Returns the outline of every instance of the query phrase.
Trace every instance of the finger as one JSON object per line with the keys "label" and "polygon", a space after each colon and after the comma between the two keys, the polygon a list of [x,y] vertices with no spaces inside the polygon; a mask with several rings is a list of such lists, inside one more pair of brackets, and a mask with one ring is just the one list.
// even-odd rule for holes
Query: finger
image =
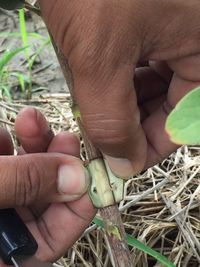
{"label": "finger", "polygon": [[56,152],[68,154],[76,156],[80,156],[79,155],[80,146],[78,138],[74,134],[66,132],[60,133],[56,136],[54,136],[52,131],[50,128],[48,123],[43,115],[37,109],[33,108],[23,108],[19,113],[16,119],[15,126],[16,133],[19,140],[23,148],[21,149],[24,153],[23,149],[26,148],[26,152],[28,153],[50,152]]}
{"label": "finger", "polygon": [[[200,63],[200,57],[196,55],[197,56],[190,56],[186,57],[176,60],[172,60],[167,63],[175,73],[169,88],[168,96],[167,100],[172,109],[182,97],[200,84],[200,77],[199,73]],[[162,108],[161,108],[153,114],[144,122],[143,126],[146,133],[149,145],[148,146],[148,154],[146,167],[152,166],[155,163],[162,160],[175,150],[178,147],[170,141],[168,136],[165,131],[165,123],[167,116]]]}
{"label": "finger", "polygon": [[4,264],[4,263],[0,258],[0,267],[10,267],[8,265]]}
{"label": "finger", "polygon": [[[79,140],[76,135],[73,134],[68,132],[62,132],[58,134],[52,139],[52,140],[48,148],[47,152],[56,153],[54,152],[60,153],[67,154],[72,156],[79,157],[80,153],[80,145]],[[37,203],[35,202],[33,206],[31,208],[32,213],[37,217],[39,217],[43,212],[43,211],[47,209],[48,205],[44,203],[38,202]],[[24,213],[23,216],[24,218]]]}
{"label": "finger", "polygon": [[184,57],[174,60],[168,61],[168,64],[171,68],[176,74],[178,76],[185,80],[196,82],[197,82],[200,80],[200,76],[199,72],[200,68],[200,54],[197,54],[185,57]]}
{"label": "finger", "polygon": [[143,124],[144,132],[145,130],[148,145],[147,156],[147,160],[145,165],[145,169],[150,167],[159,162],[160,162],[178,148],[175,144],[171,143],[167,134],[165,131],[165,123],[168,114],[165,113],[162,107],[160,107],[155,111],[151,114],[152,115],[145,120],[144,120]]}
{"label": "finger", "polygon": [[54,137],[49,145],[47,152],[55,152],[62,153],[70,155],[77,157],[80,157],[80,143],[78,138],[76,135],[69,132],[61,132]]}
{"label": "finger", "polygon": [[28,223],[28,226],[33,234],[36,238],[40,249],[38,249],[36,255],[40,260],[45,261],[51,261],[55,260],[63,255],[75,242],[78,239],[89,224],[94,216],[96,211],[91,203],[88,196],[84,195],[81,199],[73,202],[69,204],[52,204],[39,220],[37,225],[31,222]]}
{"label": "finger", "polygon": [[15,130],[18,138],[22,146],[21,154],[23,154],[23,150],[24,150],[29,153],[33,153],[46,152],[49,145],[54,135],[49,126],[44,116],[37,109],[28,107],[30,108],[25,108],[20,111],[16,119],[15,126]]}
{"label": "finger", "polygon": [[14,149],[11,136],[10,135],[7,130],[3,129],[5,128],[0,128],[0,155],[12,155],[14,153]]}
{"label": "finger", "polygon": [[87,189],[89,182],[89,177],[80,160],[74,157],[57,153],[52,153],[48,154],[33,154],[18,156],[2,156],[0,163],[1,174],[0,183],[1,190],[0,199],[0,207],[5,208],[5,207],[22,206],[30,206],[36,202],[47,203],[69,201],[80,198]]}
{"label": "finger", "polygon": [[108,75],[106,82],[100,79],[93,81],[83,79],[75,76],[75,86],[78,103],[80,104],[81,115],[84,126],[89,137],[96,147],[102,151],[106,158],[113,172],[122,177],[128,177],[142,169],[146,156],[146,141],[140,123],[140,118],[134,89],[132,81],[133,74],[131,66],[121,66],[121,69],[115,70],[113,75]]}
{"label": "finger", "polygon": [[[148,146],[146,168],[150,167],[156,163],[161,161],[174,151],[178,146],[171,142],[165,130],[165,122],[168,115],[163,107],[160,107],[149,116],[143,123],[143,127],[147,138]],[[186,81],[174,75],[170,86],[167,100],[169,105],[173,108],[180,99],[187,93],[196,87],[200,83]]]}

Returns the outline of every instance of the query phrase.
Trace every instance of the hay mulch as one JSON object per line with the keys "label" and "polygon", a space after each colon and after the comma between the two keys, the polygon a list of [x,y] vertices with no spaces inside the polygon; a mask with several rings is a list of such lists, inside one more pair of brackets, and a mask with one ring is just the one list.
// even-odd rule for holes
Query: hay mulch
{"label": "hay mulch", "polygon": [[[121,212],[126,232],[130,234],[145,244],[169,258],[176,266],[185,267],[196,267],[200,266],[200,148],[184,146],[160,164],[127,181],[125,189],[125,195],[124,200],[120,203],[119,208]],[[28,105],[35,106],[45,114],[55,133],[65,130],[77,132],[78,130],[76,124],[73,119],[70,109],[70,98],[68,94],[51,94],[35,97],[27,103],[26,101],[14,101],[10,104],[3,101],[0,104],[2,113],[0,121],[15,137],[13,125],[17,112],[22,108]],[[75,243],[73,247],[69,249],[65,256],[56,263],[55,266],[74,267],[107,267],[111,266],[110,256],[111,252],[107,243],[103,230],[99,229],[94,225],[91,225],[85,232],[80,240]],[[146,267],[150,266],[161,267],[160,263],[136,249],[130,247],[135,267]]]}

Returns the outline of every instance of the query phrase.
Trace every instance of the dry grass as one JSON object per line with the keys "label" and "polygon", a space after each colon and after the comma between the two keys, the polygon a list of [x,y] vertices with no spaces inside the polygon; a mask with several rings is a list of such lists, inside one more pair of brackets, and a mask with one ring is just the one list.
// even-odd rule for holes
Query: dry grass
{"label": "dry grass", "polygon": [[[199,147],[188,147],[186,146],[181,148],[162,163],[154,167],[131,179],[126,183],[124,200],[120,203],[119,208],[122,214],[124,224],[127,232],[136,238],[169,258],[176,266],[185,267],[196,267],[200,266],[200,166],[200,151]],[[55,94],[34,98],[28,103],[20,101],[9,104],[5,102],[0,103],[3,116],[0,122],[10,130],[14,137],[13,124],[17,111],[28,104],[37,106],[47,117],[55,133],[65,130],[73,131],[77,132],[78,130],[71,113],[69,105],[70,99],[68,94]],[[107,267],[111,266],[110,258],[111,254],[103,231],[92,225],[86,231],[81,239],[77,241],[72,248],[68,250],[66,256],[56,263],[55,266],[79,267]],[[136,249],[130,248],[132,253],[134,266],[141,267],[155,266],[160,267],[159,263]]]}

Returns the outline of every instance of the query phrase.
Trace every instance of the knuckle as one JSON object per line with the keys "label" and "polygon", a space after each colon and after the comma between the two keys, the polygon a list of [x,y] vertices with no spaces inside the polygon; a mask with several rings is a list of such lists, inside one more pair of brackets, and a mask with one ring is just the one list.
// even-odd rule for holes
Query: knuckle
{"label": "knuckle", "polygon": [[16,191],[15,196],[15,202],[17,206],[27,206],[33,203],[36,199],[38,195],[40,188],[40,173],[37,164],[34,163],[34,161],[26,160],[25,156],[23,160],[24,161],[21,165],[20,161],[16,161],[15,184]]}

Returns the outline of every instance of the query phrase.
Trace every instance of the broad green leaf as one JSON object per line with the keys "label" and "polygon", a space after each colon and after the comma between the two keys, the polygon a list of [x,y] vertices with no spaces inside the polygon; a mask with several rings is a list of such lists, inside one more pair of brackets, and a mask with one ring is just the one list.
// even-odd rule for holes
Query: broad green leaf
{"label": "broad green leaf", "polygon": [[200,87],[197,88],[193,90],[184,97],[182,99],[176,106],[169,115],[167,119],[165,127],[167,132],[169,135],[172,142],[179,144],[195,145],[199,145],[200,143]]}
{"label": "broad green leaf", "polygon": [[[152,249],[148,246],[139,241],[132,236],[128,234],[126,234],[126,240],[128,244],[129,245],[136,248],[141,251],[142,251],[147,254],[151,256],[157,260],[162,264],[167,267],[175,267],[175,265],[164,256],[158,252]],[[96,217],[93,220],[93,222],[101,228],[104,228],[103,221]]]}
{"label": "broad green leaf", "polygon": [[9,10],[19,9],[24,7],[25,0],[0,0],[0,8],[1,8]]}

